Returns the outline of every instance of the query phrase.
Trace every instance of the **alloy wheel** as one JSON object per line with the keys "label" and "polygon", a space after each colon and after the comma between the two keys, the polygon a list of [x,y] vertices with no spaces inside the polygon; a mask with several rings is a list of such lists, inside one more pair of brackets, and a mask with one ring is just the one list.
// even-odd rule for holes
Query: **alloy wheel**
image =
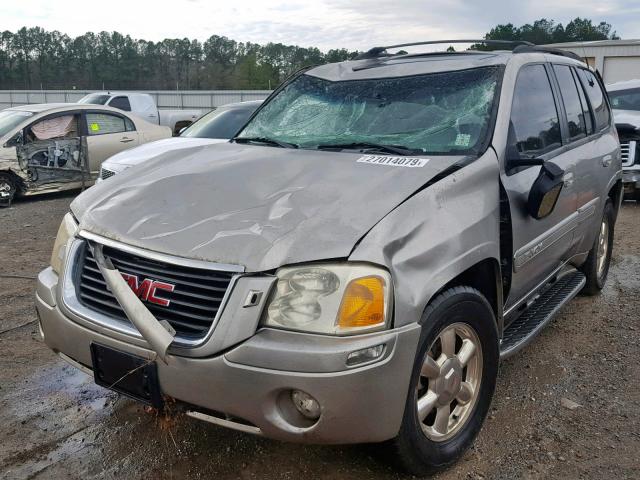
{"label": "alloy wheel", "polygon": [[447,440],[456,434],[470,417],[477,400],[481,385],[483,363],[482,356],[482,347],[476,331],[467,323],[455,323],[444,328],[430,346],[424,359],[417,388],[417,414],[424,434],[432,441],[441,442]]}

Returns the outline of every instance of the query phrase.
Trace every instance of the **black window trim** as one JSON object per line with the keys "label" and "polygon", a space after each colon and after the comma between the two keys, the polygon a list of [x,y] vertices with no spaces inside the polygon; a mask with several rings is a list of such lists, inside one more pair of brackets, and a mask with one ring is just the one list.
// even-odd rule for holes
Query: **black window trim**
{"label": "black window trim", "polygon": [[605,104],[609,111],[609,124],[599,130],[597,128],[597,123],[594,110],[588,93],[583,80],[578,73],[578,78],[583,89],[591,114],[594,131],[592,135],[595,135],[609,131],[613,126],[613,114],[608,95],[601,78],[600,74],[596,71],[595,72],[588,68],[579,66],[575,66],[575,70],[584,70],[592,74],[595,78],[601,90]]}
{"label": "black window trim", "polygon": [[[582,87],[575,84],[575,79],[570,65],[561,63],[555,63],[555,62],[550,65],[550,70],[552,73],[557,89],[557,94],[560,100],[562,107],[562,123],[564,128],[562,128],[563,134],[563,146],[568,145],[573,145],[588,137],[586,122],[583,124],[585,133],[575,137],[571,137],[570,134],[568,122],[568,116],[566,110],[565,102],[555,70],[555,66],[563,66],[568,68],[575,87],[580,99],[579,93],[577,89]],[[590,110],[591,118],[593,115]],[[579,103],[582,103],[581,98]],[[585,96],[586,98],[586,91]]]}
{"label": "black window trim", "polygon": [[[82,110],[82,122],[81,130],[84,130],[84,135],[88,137],[95,137],[103,135],[119,133],[126,133],[131,131],[126,129],[126,121],[129,120],[134,127],[133,132],[137,132],[137,127],[135,121],[131,118],[126,115],[116,112],[109,110],[87,109]],[[122,132],[102,133],[98,134],[89,134],[88,127],[88,123],[86,117],[86,115],[91,113],[98,114],[109,114],[118,117],[122,118],[125,124],[125,130]]]}
{"label": "black window trim", "polygon": [[[550,161],[559,156],[573,149],[581,146],[598,139],[608,133],[613,126],[613,115],[609,105],[610,114],[610,123],[608,128],[606,127],[599,131],[596,130],[595,114],[591,105],[591,101],[578,74],[579,87],[582,88],[592,120],[593,132],[584,137],[562,145],[562,146],[540,155],[539,158],[545,161]],[[506,174],[509,176],[536,166],[514,166],[506,168]],[[589,69],[583,67],[559,63],[559,65],[567,65],[576,70],[581,69],[590,71],[596,78],[600,84],[602,91],[606,93],[600,76]],[[517,76],[526,66],[540,64],[545,65],[547,69],[554,70],[549,62],[531,62],[521,66]],[[558,112],[565,119],[561,121],[561,132],[568,131],[568,126],[563,126],[566,122],[566,113],[563,105],[561,105],[562,113]],[[554,90],[554,100],[558,105],[558,94],[554,88],[560,89],[554,85],[557,80],[555,77],[555,72],[553,72],[552,90]],[[609,106],[608,94],[604,96]],[[565,135],[563,132],[563,143],[565,140]]]}

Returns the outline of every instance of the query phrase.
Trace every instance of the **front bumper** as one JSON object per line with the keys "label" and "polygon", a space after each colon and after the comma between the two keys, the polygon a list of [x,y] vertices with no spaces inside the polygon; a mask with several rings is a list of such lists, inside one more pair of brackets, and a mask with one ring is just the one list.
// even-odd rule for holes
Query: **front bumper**
{"label": "front bumper", "polygon": [[[221,354],[198,358],[173,355],[167,363],[157,362],[160,386],[164,394],[205,411],[219,412],[255,426],[254,432],[273,438],[287,441],[330,444],[376,442],[395,437],[400,427],[421,327],[414,324],[397,329],[352,337],[331,337],[262,329],[253,336]],[[94,342],[149,359],[154,358],[151,350],[110,333],[103,328],[91,328],[85,321],[82,325],[65,314],[58,304],[58,277],[48,268],[38,278],[36,302],[45,343],[57,353],[62,354],[86,369],[92,369],[90,345]],[[289,403],[291,389],[303,390],[317,399],[321,406],[321,416],[314,424],[302,423]],[[385,344],[385,352],[376,363],[348,369],[343,361],[350,351]],[[216,330],[208,341],[215,342]]]}

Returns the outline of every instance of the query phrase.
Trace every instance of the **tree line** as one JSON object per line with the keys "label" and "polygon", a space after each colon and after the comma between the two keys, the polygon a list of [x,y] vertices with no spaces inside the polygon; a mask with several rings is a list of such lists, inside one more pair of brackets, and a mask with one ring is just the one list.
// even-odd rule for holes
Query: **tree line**
{"label": "tree line", "polygon": [[[238,42],[223,36],[214,35],[203,42],[193,39],[167,39],[157,42],[138,39],[116,32],[88,33],[75,37],[56,31],[48,31],[38,27],[24,27],[15,32],[5,31],[0,34],[0,89],[129,89],[144,90],[255,89],[272,89],[292,72],[304,66],[345,60],[356,56],[358,52],[342,48],[322,52],[319,48],[269,43],[264,45],[248,42]],[[518,27],[512,24],[498,25],[485,35],[486,39],[527,40],[537,44],[619,38],[608,23],[602,22],[596,25],[590,20],[577,18],[564,26],[553,21],[544,19]]]}

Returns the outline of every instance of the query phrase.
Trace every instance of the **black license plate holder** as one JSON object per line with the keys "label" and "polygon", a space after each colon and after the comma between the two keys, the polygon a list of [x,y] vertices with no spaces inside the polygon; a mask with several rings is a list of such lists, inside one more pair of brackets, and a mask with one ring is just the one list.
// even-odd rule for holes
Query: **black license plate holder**
{"label": "black license plate holder", "polygon": [[158,379],[156,363],[141,357],[124,352],[96,343],[90,345],[95,382],[99,385],[117,392],[136,400],[159,409],[163,406],[162,396]]}

